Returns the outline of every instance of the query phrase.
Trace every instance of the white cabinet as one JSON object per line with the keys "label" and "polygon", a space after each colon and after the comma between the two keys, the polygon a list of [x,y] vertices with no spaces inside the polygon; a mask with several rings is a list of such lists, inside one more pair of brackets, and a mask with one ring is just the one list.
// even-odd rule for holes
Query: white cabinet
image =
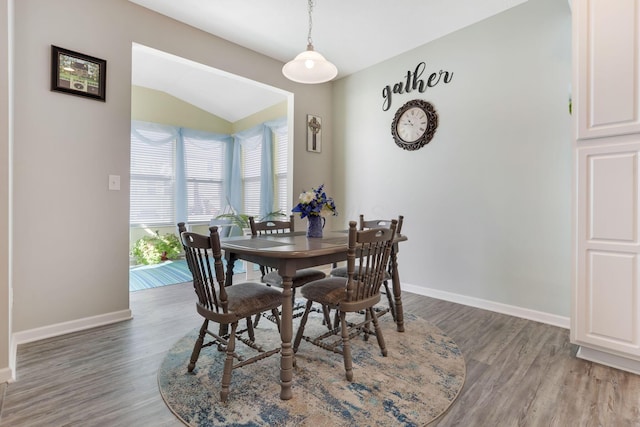
{"label": "white cabinet", "polygon": [[[638,191],[640,187],[638,169],[640,158],[640,141],[620,144],[595,145],[577,148],[578,191],[577,198],[577,256],[572,323],[572,341],[583,346],[578,356],[590,355],[589,360],[604,362],[596,359],[594,351],[605,351],[618,356],[640,360],[640,287],[638,282],[640,243],[638,225],[640,215]],[[640,373],[640,363],[637,368],[625,367],[625,369]],[[621,361],[615,366],[623,367]]]}
{"label": "white cabinet", "polygon": [[640,264],[640,237],[638,225],[640,221],[640,84],[639,26],[640,0],[575,0],[573,4],[574,68],[573,89],[576,183],[574,196],[575,222],[575,253],[571,340],[581,346],[577,356],[640,374],[640,284],[638,275]]}
{"label": "white cabinet", "polygon": [[573,4],[573,30],[574,94],[575,116],[577,120],[577,139],[602,138],[626,134],[640,133],[640,115],[638,102],[640,90],[639,28],[640,5],[638,0],[575,0]]}

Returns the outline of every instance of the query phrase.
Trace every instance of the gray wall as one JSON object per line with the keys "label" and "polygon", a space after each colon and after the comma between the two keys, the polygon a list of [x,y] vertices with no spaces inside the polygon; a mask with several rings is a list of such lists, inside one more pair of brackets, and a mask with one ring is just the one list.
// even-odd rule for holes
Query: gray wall
{"label": "gray wall", "polygon": [[[400,256],[401,279],[406,290],[527,315],[538,311],[560,317],[561,324],[570,314],[571,160],[570,120],[568,102],[571,78],[571,14],[567,3],[555,0],[530,0],[524,4],[339,81],[334,86],[334,172],[340,185],[339,205],[345,221],[363,213],[370,217],[393,217],[403,213],[409,242],[402,244]],[[420,151],[405,151],[395,145],[389,130],[395,111],[407,101],[417,98],[433,103],[440,121],[434,139]],[[440,83],[423,93],[415,92],[394,95],[391,109],[382,111],[382,87],[404,80],[406,73],[424,60],[427,66],[426,74],[443,70],[455,73],[449,85]]]}

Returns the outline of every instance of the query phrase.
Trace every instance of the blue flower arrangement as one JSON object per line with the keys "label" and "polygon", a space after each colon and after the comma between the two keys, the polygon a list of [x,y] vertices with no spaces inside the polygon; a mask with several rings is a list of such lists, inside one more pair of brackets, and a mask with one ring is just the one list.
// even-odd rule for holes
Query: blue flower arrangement
{"label": "blue flower arrangement", "polygon": [[324,191],[324,183],[317,188],[313,188],[300,194],[299,202],[292,210],[292,212],[300,213],[300,217],[304,218],[308,216],[320,216],[324,217],[332,215],[337,215],[336,207],[334,201],[331,197],[328,197]]}

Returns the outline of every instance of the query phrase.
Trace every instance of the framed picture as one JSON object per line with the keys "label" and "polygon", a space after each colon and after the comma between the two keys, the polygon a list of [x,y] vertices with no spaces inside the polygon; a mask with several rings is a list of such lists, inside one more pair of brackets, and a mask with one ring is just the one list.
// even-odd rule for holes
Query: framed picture
{"label": "framed picture", "polygon": [[101,59],[51,45],[51,90],[91,98],[105,102],[106,100],[106,60]]}
{"label": "framed picture", "polygon": [[321,117],[313,115],[307,115],[307,151],[321,153],[322,143],[322,121]]}

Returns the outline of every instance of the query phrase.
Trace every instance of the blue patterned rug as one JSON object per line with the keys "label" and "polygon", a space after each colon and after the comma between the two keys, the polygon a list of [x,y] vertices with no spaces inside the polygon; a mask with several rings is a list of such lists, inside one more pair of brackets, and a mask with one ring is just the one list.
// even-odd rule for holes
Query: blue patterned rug
{"label": "blue patterned rug", "polygon": [[[405,333],[398,333],[388,313],[381,320],[389,357],[381,357],[375,336],[368,340],[355,339],[352,346],[354,367],[354,381],[350,384],[345,378],[342,355],[325,351],[303,341],[296,356],[293,380],[293,399],[283,402],[279,397],[279,356],[274,356],[233,371],[229,398],[226,404],[220,403],[219,396],[223,354],[210,347],[203,349],[193,374],[187,373],[187,366],[198,330],[194,330],[180,340],[170,349],[159,370],[158,379],[161,395],[172,412],[184,423],[193,426],[424,426],[441,416],[455,400],[463,386],[465,375],[465,361],[457,345],[439,329],[426,321],[410,314],[405,315]],[[258,334],[266,336],[265,347],[279,341],[279,335],[270,321],[261,321]],[[324,329],[319,319],[309,319],[305,333],[312,327]]]}
{"label": "blue patterned rug", "polygon": [[[192,277],[185,260],[170,260],[157,264],[136,266],[130,268],[129,279],[129,291],[135,291],[163,286],[192,281]],[[245,269],[239,261],[234,266],[234,274],[244,273]]]}

